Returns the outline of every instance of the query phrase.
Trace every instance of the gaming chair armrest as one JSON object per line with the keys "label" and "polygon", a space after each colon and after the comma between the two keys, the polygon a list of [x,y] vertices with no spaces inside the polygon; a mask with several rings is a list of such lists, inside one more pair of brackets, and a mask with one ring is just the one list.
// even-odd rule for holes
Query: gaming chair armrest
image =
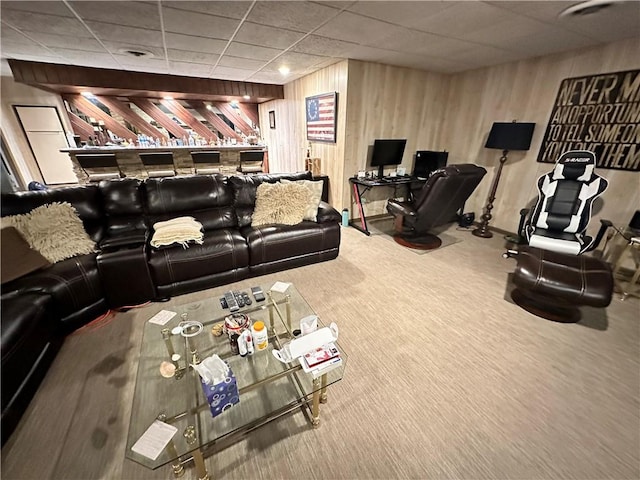
{"label": "gaming chair armrest", "polygon": [[584,251],[586,252],[591,251],[596,249],[604,236],[608,228],[613,226],[612,222],[606,219],[600,219],[600,224],[601,222],[600,228],[597,233],[595,239],[589,247]]}
{"label": "gaming chair armrest", "polygon": [[524,239],[524,228],[527,216],[529,213],[531,209],[529,208],[524,208],[519,211],[520,216],[520,219],[517,232],[518,236],[519,236]]}
{"label": "gaming chair armrest", "polygon": [[417,213],[411,204],[405,202],[401,202],[391,199],[387,202],[387,211],[394,216],[400,215],[405,216],[416,216]]}

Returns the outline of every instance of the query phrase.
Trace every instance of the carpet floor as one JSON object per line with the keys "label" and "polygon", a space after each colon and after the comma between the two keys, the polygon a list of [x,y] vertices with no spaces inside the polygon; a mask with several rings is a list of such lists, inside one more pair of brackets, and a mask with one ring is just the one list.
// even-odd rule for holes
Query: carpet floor
{"label": "carpet floor", "polygon": [[[340,344],[350,357],[344,379],[328,389],[328,403],[321,406],[321,428],[313,430],[299,410],[259,429],[205,461],[213,479],[640,479],[640,303],[637,298],[615,299],[606,310],[583,309],[583,321],[575,324],[552,323],[525,312],[509,300],[510,276],[516,261],[502,259],[502,238],[482,239],[454,228],[446,232],[462,241],[421,256],[379,235],[368,237],[352,228],[345,228],[339,259],[240,282],[230,288],[241,289],[278,280],[292,282],[325,322],[336,321],[340,328]],[[69,336],[15,433],[2,450],[2,479],[172,479],[170,466],[150,470],[124,457],[143,323],[157,312],[212,294],[206,290],[116,315],[101,325]],[[183,478],[196,479],[195,469],[189,468]]]}

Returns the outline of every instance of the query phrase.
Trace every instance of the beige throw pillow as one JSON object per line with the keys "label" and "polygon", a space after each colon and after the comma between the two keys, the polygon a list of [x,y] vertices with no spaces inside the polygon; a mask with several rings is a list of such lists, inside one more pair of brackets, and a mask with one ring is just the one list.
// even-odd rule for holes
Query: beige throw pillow
{"label": "beige throw pillow", "polygon": [[82,221],[71,204],[65,202],[61,203],[56,202],[38,207],[27,214],[3,217],[1,222],[3,227],[12,226],[18,230],[33,249],[37,251],[48,260],[53,263],[82,254],[88,254],[95,251],[95,244],[89,237],[85,231]]}
{"label": "beige throw pillow", "polygon": [[258,185],[256,193],[256,199],[251,226],[253,227],[270,224],[275,224],[294,225],[299,223],[303,220],[310,197],[310,192],[306,187],[293,183],[265,183]]}
{"label": "beige throw pillow", "polygon": [[323,188],[323,181],[300,180],[294,181],[283,179],[281,183],[292,183],[305,186],[310,192],[311,196],[309,202],[307,203],[304,218],[306,220],[317,221],[317,213],[319,204],[321,200]]}

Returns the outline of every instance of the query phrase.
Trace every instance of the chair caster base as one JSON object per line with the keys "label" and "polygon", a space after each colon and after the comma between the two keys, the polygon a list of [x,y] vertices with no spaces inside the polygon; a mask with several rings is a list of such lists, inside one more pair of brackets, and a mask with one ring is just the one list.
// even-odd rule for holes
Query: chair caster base
{"label": "chair caster base", "polygon": [[421,250],[432,250],[440,247],[443,241],[437,236],[430,234],[424,234],[408,236],[397,234],[393,237],[396,243],[409,248]]}
{"label": "chair caster base", "polygon": [[561,323],[575,323],[581,320],[581,311],[575,306],[557,298],[552,298],[516,288],[511,293],[512,300],[520,307],[532,314],[549,320]]}

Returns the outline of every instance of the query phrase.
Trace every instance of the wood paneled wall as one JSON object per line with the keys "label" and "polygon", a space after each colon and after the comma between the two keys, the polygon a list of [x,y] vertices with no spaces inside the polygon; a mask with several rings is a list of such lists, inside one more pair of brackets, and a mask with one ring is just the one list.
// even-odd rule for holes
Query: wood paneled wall
{"label": "wood paneled wall", "polygon": [[[271,172],[294,172],[304,170],[304,162],[308,145],[306,138],[306,126],[305,97],[334,91],[338,93],[337,139],[336,143],[312,142],[312,156],[321,159],[322,172],[330,177],[330,188],[329,201],[337,208],[342,208],[340,200],[348,186],[345,181],[345,140],[346,132],[345,125],[348,99],[347,90],[347,81],[348,61],[342,61],[317,72],[285,85],[285,99],[259,104],[260,127],[262,136],[268,145],[269,157],[269,167]],[[275,111],[275,129],[270,129],[268,111]]]}
{"label": "wood paneled wall", "polygon": [[[465,211],[475,211],[477,218],[482,212],[501,152],[483,147],[493,122],[517,120],[537,123],[529,152],[511,152],[503,170],[492,213],[493,217],[490,225],[509,231],[517,230],[520,209],[537,199],[536,181],[538,177],[552,169],[552,164],[543,164],[536,161],[539,150],[560,83],[565,78],[640,68],[639,39],[630,39],[592,48],[558,54],[452,75],[449,80],[451,84],[443,122],[443,146],[450,151],[449,163],[475,163],[485,167],[488,173],[465,207]],[[640,173],[598,168],[598,173],[609,180],[609,188],[595,205],[594,217],[607,218],[620,225],[626,225],[634,211],[640,208]],[[592,222],[589,231],[598,229],[598,222]]]}

